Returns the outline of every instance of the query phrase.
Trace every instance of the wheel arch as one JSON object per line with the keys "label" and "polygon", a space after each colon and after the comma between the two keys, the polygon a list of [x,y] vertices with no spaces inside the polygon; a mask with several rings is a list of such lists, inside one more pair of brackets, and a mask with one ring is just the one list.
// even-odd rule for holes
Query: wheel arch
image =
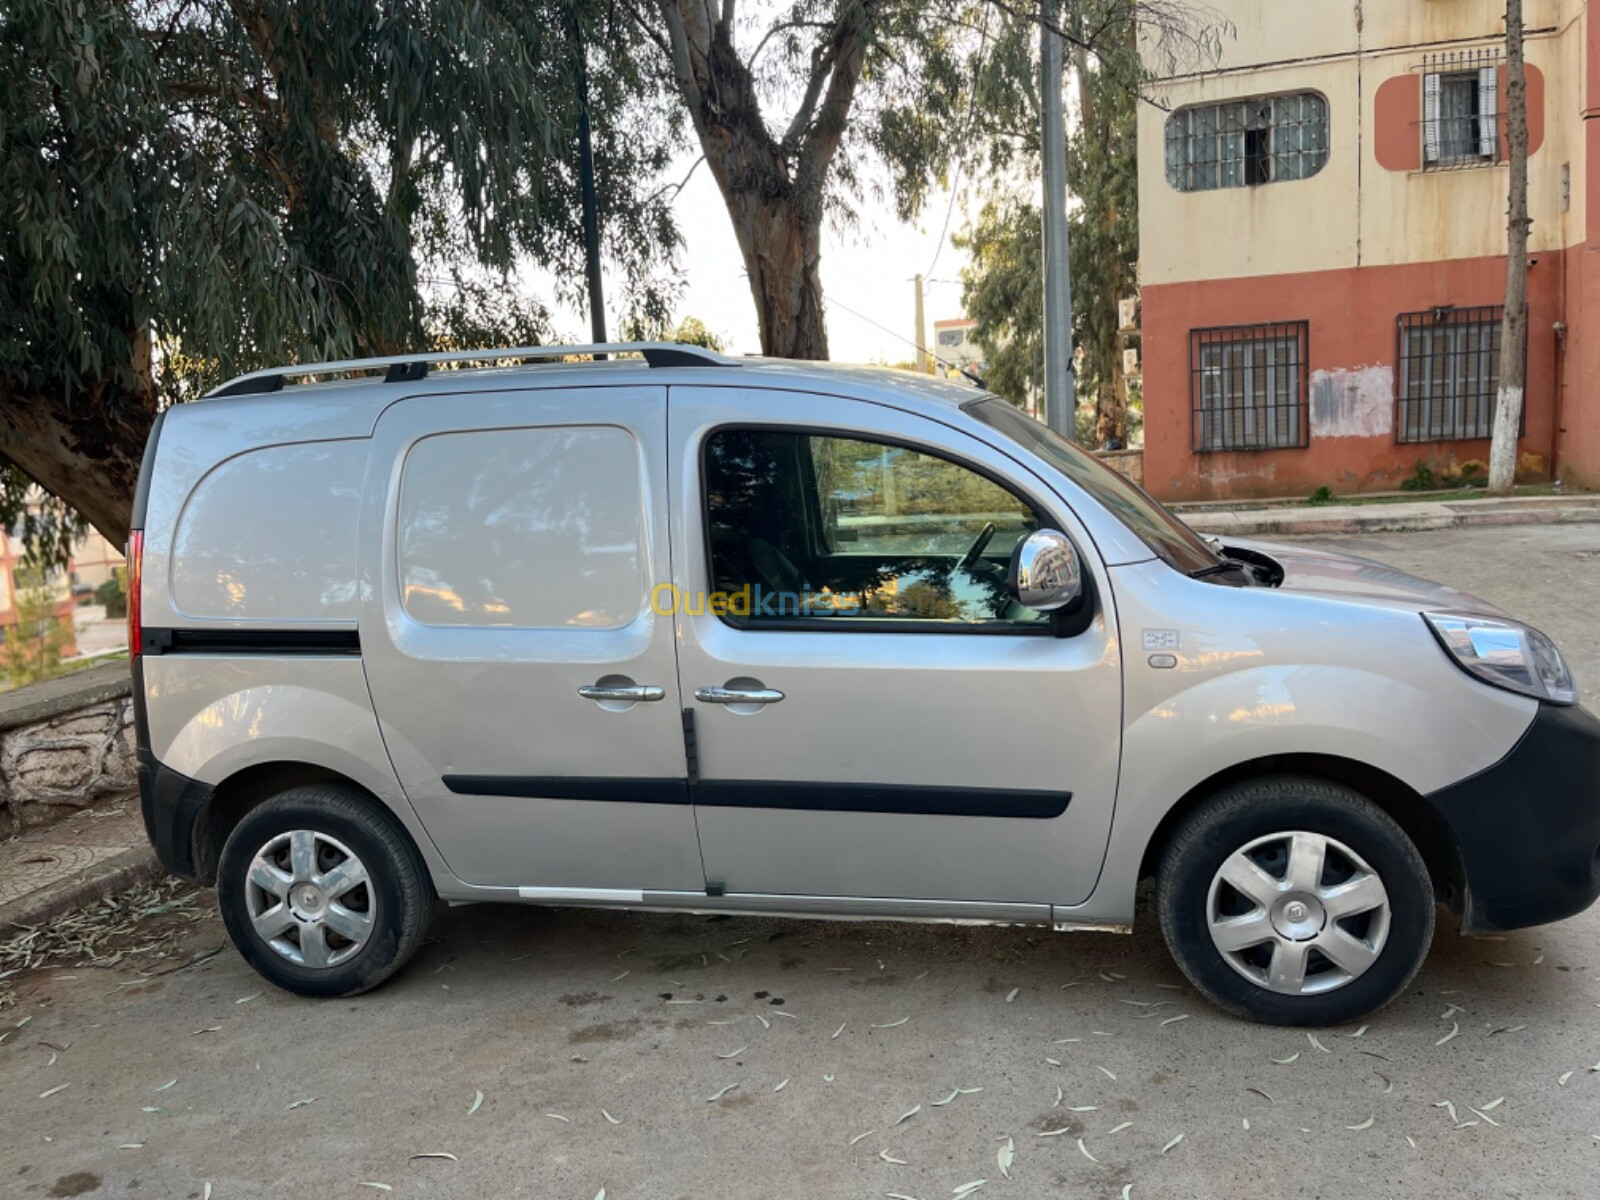
{"label": "wheel arch", "polygon": [[1307,776],[1346,786],[1366,797],[1392,817],[1414,843],[1427,866],[1436,897],[1458,913],[1462,910],[1464,894],[1464,866],[1453,834],[1443,817],[1422,795],[1401,780],[1379,768],[1345,757],[1312,753],[1295,753],[1265,756],[1235,764],[1195,784],[1165,813],[1146,844],[1139,872],[1140,879],[1155,876],[1161,856],[1177,828],[1190,813],[1226,787],[1274,776]]}
{"label": "wheel arch", "polygon": [[374,808],[388,814],[398,828],[416,845],[410,831],[383,800],[356,780],[332,768],[302,761],[271,761],[247,766],[235,772],[216,785],[197,817],[193,833],[193,859],[199,881],[209,886],[215,884],[222,849],[232,831],[248,813],[265,801],[293,787],[315,784],[338,786],[361,798]]}

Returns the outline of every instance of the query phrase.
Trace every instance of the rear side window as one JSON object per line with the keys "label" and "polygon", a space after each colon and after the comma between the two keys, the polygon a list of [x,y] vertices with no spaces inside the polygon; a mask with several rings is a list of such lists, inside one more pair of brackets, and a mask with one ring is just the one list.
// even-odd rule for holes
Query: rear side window
{"label": "rear side window", "polygon": [[467,626],[618,628],[637,618],[643,604],[645,559],[640,455],[632,434],[611,425],[471,431],[434,435],[417,442],[406,456],[400,486],[397,545],[402,604],[409,617],[428,625]]}
{"label": "rear side window", "polygon": [[227,459],[202,478],[186,501],[173,532],[171,577],[172,601],[177,611],[190,618],[250,621],[328,621],[356,619],[356,556],[357,528],[368,444],[364,439],[268,446]]}
{"label": "rear side window", "polygon": [[873,626],[890,620],[933,629],[1033,625],[1042,617],[1012,603],[1006,585],[1007,566],[1016,544],[1043,524],[1033,508],[1006,487],[955,461],[900,445],[797,431],[724,429],[706,439],[704,478],[715,612],[741,624],[776,620]]}

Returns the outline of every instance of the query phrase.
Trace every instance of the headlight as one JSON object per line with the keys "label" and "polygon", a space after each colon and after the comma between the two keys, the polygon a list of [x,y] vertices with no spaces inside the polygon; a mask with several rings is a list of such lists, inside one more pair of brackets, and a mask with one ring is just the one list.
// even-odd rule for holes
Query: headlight
{"label": "headlight", "polygon": [[1422,614],[1439,641],[1461,668],[1492,685],[1556,704],[1569,705],[1576,703],[1577,693],[1570,670],[1553,642],[1540,631],[1514,621],[1438,613]]}

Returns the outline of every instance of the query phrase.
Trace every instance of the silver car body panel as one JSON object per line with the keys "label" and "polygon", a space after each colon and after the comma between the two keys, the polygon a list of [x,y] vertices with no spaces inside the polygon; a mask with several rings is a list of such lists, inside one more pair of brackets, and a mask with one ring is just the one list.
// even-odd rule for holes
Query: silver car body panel
{"label": "silver car body panel", "polygon": [[[1282,588],[1230,588],[1181,576],[1071,480],[961,410],[972,389],[899,372],[774,362],[659,370],[623,361],[437,373],[416,383],[341,382],[179,406],[169,412],[153,460],[144,538],[143,625],[181,630],[358,630],[361,654],[148,654],[143,661],[152,753],[164,766],[211,785],[264,762],[304,762],[347,776],[392,809],[419,844],[442,898],[886,919],[1052,923],[1059,928],[1126,928],[1140,865],[1159,822],[1189,791],[1236,764],[1284,754],[1329,753],[1378,767],[1423,793],[1467,777],[1499,760],[1530,725],[1536,702],[1479,684],[1449,662],[1417,615],[1424,607],[1493,613],[1485,603],[1361,559],[1247,542],[1285,565]],[[766,421],[906,440],[997,473],[1052,513],[1080,550],[1099,612],[1078,638],[734,629],[713,616],[660,617],[647,601],[654,586],[708,587],[697,448],[710,427]],[[539,628],[423,620],[405,604],[400,556],[404,461],[418,441],[451,433],[598,425],[627,431],[637,448],[640,485],[638,608],[584,627]],[[694,710],[704,774],[731,779],[838,779],[1072,790],[1066,811],[1050,820],[718,807],[695,811],[687,804],[480,793],[471,778],[671,780],[685,773],[681,709]],[[338,495],[346,458],[363,462],[358,523],[285,518],[268,500],[275,489]],[[786,693],[781,703],[749,711],[695,702],[693,691],[741,676]],[[618,679],[661,688],[662,701],[621,704],[583,698],[576,689]],[[254,500],[236,526],[186,509],[218,486]],[[259,569],[293,535],[315,542],[280,581]],[[1148,645],[1177,661],[1155,667]],[[448,574],[448,554],[425,565]]]}
{"label": "silver car body panel", "polygon": [[[704,889],[693,813],[686,801],[641,803],[560,795],[559,786],[570,780],[610,780],[614,797],[683,777],[684,753],[671,620],[652,612],[649,593],[668,578],[664,387],[631,386],[413,397],[386,410],[373,433],[360,535],[362,655],[386,747],[404,788],[458,880],[483,886]],[[446,435],[480,432],[494,440],[532,429],[590,430],[606,427],[632,439],[637,482],[632,611],[620,625],[611,613],[595,624],[536,628],[495,624],[493,615],[454,625],[408,605],[402,591],[401,543],[416,533],[401,526],[405,470],[414,448]],[[566,544],[565,531],[587,539],[592,513],[567,511],[567,495],[511,494],[492,472],[496,460],[465,454],[433,465],[460,473],[461,508],[419,512],[414,522],[444,522],[446,536],[476,520],[484,540],[500,527]],[[666,700],[612,708],[579,695],[578,689],[611,677],[662,688]],[[599,453],[567,445],[564,463],[535,463],[582,479],[617,463],[608,445]],[[446,564],[437,586],[464,605],[473,603],[467,569],[429,548],[427,561]],[[588,546],[595,570],[611,571],[618,559],[615,533]],[[552,581],[576,600],[588,595],[584,579]],[[549,612],[559,598],[552,595],[536,607]]]}
{"label": "silver car body panel", "polygon": [[[1432,584],[1419,588],[1409,602],[1392,593],[1380,600],[1284,588],[1232,588],[1192,579],[1154,561],[1111,570],[1128,653],[1125,677],[1122,772],[1110,846],[1096,892],[1073,919],[1129,920],[1144,852],[1162,819],[1190,791],[1229,768],[1280,755],[1324,754],[1376,767],[1422,794],[1438,789],[1493,765],[1513,747],[1534,719],[1537,701],[1482,685],[1450,662],[1417,613],[1437,594]],[[1176,668],[1152,667],[1145,637],[1162,653],[1177,655]]]}
{"label": "silver car body panel", "polygon": [[160,763],[202,783],[215,786],[249,768],[277,763],[310,765],[346,777],[377,797],[399,818],[418,845],[437,879],[446,868],[399,784],[383,746],[360,659],[353,656],[173,654],[141,658],[151,750]]}
{"label": "silver car body panel", "polygon": [[[942,631],[882,633],[857,628],[833,631],[821,617],[805,630],[736,628],[710,612],[677,615],[679,669],[684,693],[751,677],[786,694],[784,701],[753,711],[701,704],[694,705],[702,780],[920,785],[1071,792],[1065,811],[1047,819],[726,806],[696,808],[705,873],[733,894],[777,893],[990,902],[1078,902],[1090,894],[1106,842],[1116,790],[1121,664],[1110,578],[1088,550],[1099,609],[1091,628],[1075,638]],[[1087,533],[1063,498],[971,435],[916,414],[832,396],[740,387],[672,386],[669,422],[670,458],[677,491],[673,508],[673,570],[680,593],[693,597],[711,590],[700,469],[702,438],[717,427],[802,427],[903,443],[1001,474],[1084,547]]]}

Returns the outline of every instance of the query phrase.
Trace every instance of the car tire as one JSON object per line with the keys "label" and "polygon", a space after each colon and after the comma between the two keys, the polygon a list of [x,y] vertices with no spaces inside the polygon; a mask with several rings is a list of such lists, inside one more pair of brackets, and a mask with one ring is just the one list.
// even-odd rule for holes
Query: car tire
{"label": "car tire", "polygon": [[1233,785],[1214,795],[1182,820],[1164,849],[1157,877],[1157,903],[1163,934],[1174,959],[1195,987],[1223,1010],[1257,1021],[1292,1026],[1323,1026],[1355,1021],[1392,1001],[1418,973],[1432,941],[1436,902],[1426,865],[1412,841],[1387,813],[1351,788],[1311,777],[1279,776]]}
{"label": "car tire", "polygon": [[291,788],[250,810],[229,835],[219,859],[217,881],[219,908],[229,935],[242,955],[261,975],[281,988],[306,996],[335,997],[362,993],[382,983],[407,961],[423,940],[434,904],[432,884],[417,848],[399,824],[369,796],[328,784]]}

